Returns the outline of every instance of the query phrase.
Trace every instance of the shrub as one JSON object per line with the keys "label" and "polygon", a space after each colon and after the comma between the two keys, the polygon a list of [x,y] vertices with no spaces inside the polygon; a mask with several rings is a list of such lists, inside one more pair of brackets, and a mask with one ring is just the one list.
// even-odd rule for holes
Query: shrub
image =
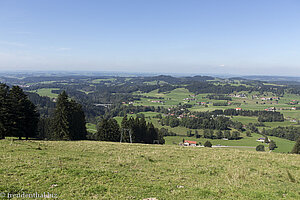
{"label": "shrub", "polygon": [[212,147],[212,145],[210,141],[207,141],[204,143],[204,147]]}
{"label": "shrub", "polygon": [[278,148],[276,144],[272,139],[269,144],[269,149],[271,150],[275,150],[273,149]]}
{"label": "shrub", "polygon": [[265,149],[264,145],[259,145],[256,147],[256,151],[265,151]]}

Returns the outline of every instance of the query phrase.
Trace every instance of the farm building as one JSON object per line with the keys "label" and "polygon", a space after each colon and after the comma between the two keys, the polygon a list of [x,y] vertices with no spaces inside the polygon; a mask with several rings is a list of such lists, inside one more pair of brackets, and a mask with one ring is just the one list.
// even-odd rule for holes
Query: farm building
{"label": "farm building", "polygon": [[[259,142],[265,142],[265,138],[260,138],[255,141]],[[270,139],[268,139],[269,141],[270,143]]]}
{"label": "farm building", "polygon": [[185,140],[184,142],[184,146],[196,146],[197,144],[197,142],[195,141],[191,141]]}

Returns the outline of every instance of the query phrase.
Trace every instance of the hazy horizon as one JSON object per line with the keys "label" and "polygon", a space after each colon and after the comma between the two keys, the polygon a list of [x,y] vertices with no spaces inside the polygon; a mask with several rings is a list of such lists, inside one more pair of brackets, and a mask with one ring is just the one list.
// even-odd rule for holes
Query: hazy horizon
{"label": "hazy horizon", "polygon": [[295,0],[283,1],[278,0],[252,1],[242,1],[232,0],[226,1],[170,0],[160,1],[156,0],[146,1],[131,0],[93,1],[60,1],[56,0],[48,1],[29,0],[25,1],[9,0],[0,1],[0,71],[100,71],[134,73],[179,74],[245,76],[245,75],[300,76],[300,12],[300,2]]}

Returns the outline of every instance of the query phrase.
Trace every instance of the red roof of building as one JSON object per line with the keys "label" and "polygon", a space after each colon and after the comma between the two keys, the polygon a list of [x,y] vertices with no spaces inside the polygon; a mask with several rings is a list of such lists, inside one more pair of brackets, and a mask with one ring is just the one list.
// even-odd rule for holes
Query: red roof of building
{"label": "red roof of building", "polygon": [[191,141],[185,140],[185,143],[193,144],[197,144],[197,142],[195,141]]}

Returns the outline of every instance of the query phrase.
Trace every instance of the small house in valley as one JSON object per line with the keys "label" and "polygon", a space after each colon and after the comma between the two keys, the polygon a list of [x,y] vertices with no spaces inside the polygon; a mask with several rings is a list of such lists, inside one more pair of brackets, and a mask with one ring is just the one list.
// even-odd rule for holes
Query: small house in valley
{"label": "small house in valley", "polygon": [[[255,141],[260,142],[265,142],[265,138],[259,138]],[[268,139],[270,143],[270,139],[268,137]]]}
{"label": "small house in valley", "polygon": [[184,142],[184,146],[195,146],[198,144],[196,143],[198,142],[194,141],[185,140]]}

